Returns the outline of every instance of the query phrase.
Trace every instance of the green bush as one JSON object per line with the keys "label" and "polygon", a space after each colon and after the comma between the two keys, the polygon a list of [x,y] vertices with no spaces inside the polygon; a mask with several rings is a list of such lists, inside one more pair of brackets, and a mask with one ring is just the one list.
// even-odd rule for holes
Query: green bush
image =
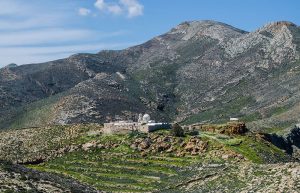
{"label": "green bush", "polygon": [[172,126],[171,133],[172,135],[176,137],[183,137],[184,135],[184,131],[181,126],[177,123],[176,123]]}
{"label": "green bush", "polygon": [[186,133],[184,134],[191,136],[195,136],[199,135],[199,131],[195,130],[189,130],[184,132]]}

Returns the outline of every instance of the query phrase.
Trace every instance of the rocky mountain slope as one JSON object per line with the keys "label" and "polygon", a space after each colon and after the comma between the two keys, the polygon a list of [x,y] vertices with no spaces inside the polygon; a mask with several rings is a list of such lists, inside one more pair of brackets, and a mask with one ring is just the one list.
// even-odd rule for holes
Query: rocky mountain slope
{"label": "rocky mountain slope", "polygon": [[56,175],[43,172],[39,172],[25,167],[20,165],[16,165],[9,163],[0,161],[0,191],[6,193],[13,192],[36,193],[46,192],[69,193],[77,192],[78,193],[85,193],[87,192],[92,193],[96,193],[101,192],[72,179]]}
{"label": "rocky mountain slope", "polygon": [[249,122],[248,126],[253,129],[286,128],[299,121],[300,106],[300,64],[299,60],[300,42],[300,28],[295,24],[288,22],[276,22],[268,24],[253,32],[247,32],[219,22],[211,21],[193,21],[182,23],[165,34],[154,38],[143,44],[119,51],[102,51],[97,54],[77,54],[65,59],[39,64],[33,64],[17,66],[13,65],[0,69],[0,127],[4,129],[37,126],[48,124],[63,124],[89,122],[101,123],[117,119],[133,119],[140,113],[147,112],[158,120],[179,121],[184,123],[225,121],[230,117],[239,117]]}

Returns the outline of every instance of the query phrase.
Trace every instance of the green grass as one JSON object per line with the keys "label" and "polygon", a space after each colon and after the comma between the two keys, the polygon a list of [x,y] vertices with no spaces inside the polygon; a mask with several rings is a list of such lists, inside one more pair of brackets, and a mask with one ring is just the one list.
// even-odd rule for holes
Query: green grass
{"label": "green grass", "polygon": [[54,111],[54,105],[63,95],[63,93],[55,95],[49,97],[32,103],[26,106],[18,108],[19,109],[14,110],[12,117],[12,122],[10,122],[8,128],[26,128],[34,126],[42,126],[49,122],[54,115],[53,113]]}
{"label": "green grass", "polygon": [[243,144],[243,140],[239,138],[235,138],[227,140],[223,143],[226,145],[231,146],[239,146],[242,142]]}
{"label": "green grass", "polygon": [[102,151],[96,150],[88,153],[79,151],[77,152],[71,153],[61,158],[55,159],[47,163],[39,165],[32,165],[28,167],[48,172],[53,172],[71,177],[92,185],[101,190],[121,192],[148,192],[160,189],[173,182],[180,179],[180,168],[193,164],[194,160],[189,158],[185,159],[166,157],[147,157],[145,158],[136,153],[131,153],[130,155],[122,154],[114,154],[115,150]]}
{"label": "green grass", "polygon": [[[94,149],[88,152],[80,151],[69,153],[63,156],[42,164],[36,165],[29,165],[28,167],[43,171],[56,173],[61,175],[65,175],[91,185],[100,190],[118,192],[148,192],[162,189],[171,184],[175,184],[185,180],[193,175],[193,171],[186,172],[191,166],[199,164],[203,158],[196,156],[177,157],[173,155],[164,153],[160,153],[148,155],[145,157],[141,156],[140,152],[135,151],[130,148],[129,144],[138,137],[142,137],[144,134],[130,134],[126,135],[113,135],[91,136],[83,136],[73,141],[77,144],[85,143],[89,141],[96,140],[100,141],[103,143],[121,143],[118,147],[107,149]],[[156,132],[157,135],[165,135],[168,133],[162,132]]]}
{"label": "green grass", "polygon": [[246,158],[252,162],[261,164],[263,163],[280,161],[287,160],[288,156],[282,150],[271,144],[265,141],[264,141],[257,139],[253,136],[244,136],[224,137],[223,135],[210,133],[208,132],[203,132],[202,131],[201,136],[209,138],[211,144],[213,143],[216,145],[223,144],[227,148],[241,154]]}
{"label": "green grass", "polygon": [[262,118],[261,114],[258,112],[254,112],[256,113],[249,114],[244,116],[240,118],[240,120],[246,122],[250,122],[258,120]]}
{"label": "green grass", "polygon": [[268,143],[264,141],[255,140],[254,138],[248,137],[241,137],[238,139],[242,142],[238,145],[229,145],[228,147],[233,150],[240,153],[248,159],[255,163],[259,163],[272,162],[277,160],[278,161],[286,159],[287,155],[281,150],[273,145]]}
{"label": "green grass", "polygon": [[210,120],[210,121],[214,120],[217,123],[224,123],[233,115],[240,114],[240,110],[247,105],[255,102],[254,98],[250,96],[244,96],[237,98],[237,99],[225,104],[220,104],[219,106],[203,112],[189,117],[185,120],[184,119],[183,124],[189,124]]}
{"label": "green grass", "polygon": [[280,107],[275,107],[269,110],[268,113],[268,117],[269,117],[281,114],[287,111],[292,107],[289,106],[284,106]]}
{"label": "green grass", "polygon": [[264,129],[264,132],[268,133],[283,134],[284,134],[284,128],[274,127],[270,128],[268,128]]}

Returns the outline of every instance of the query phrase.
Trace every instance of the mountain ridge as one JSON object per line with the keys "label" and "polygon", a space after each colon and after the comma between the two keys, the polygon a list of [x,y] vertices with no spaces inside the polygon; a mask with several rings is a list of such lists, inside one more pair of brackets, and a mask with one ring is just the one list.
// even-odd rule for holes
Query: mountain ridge
{"label": "mountain ridge", "polygon": [[[23,65],[12,68],[0,70],[1,110],[0,128],[9,128],[29,126],[40,126],[44,124],[64,124],[86,122],[94,122],[101,123],[119,118],[126,119],[134,119],[138,113],[149,112],[155,119],[169,121],[179,121],[183,123],[225,121],[231,116],[236,116],[250,122],[250,126],[257,129],[275,127],[286,128],[299,121],[296,114],[299,103],[298,95],[300,89],[297,85],[297,77],[299,64],[300,28],[291,22],[274,22],[252,32],[247,32],[223,23],[205,20],[184,22],[169,31],[142,44],[118,51],[102,51],[96,54],[77,54],[64,59],[38,64]],[[274,125],[273,117],[284,116]],[[41,120],[31,124],[34,117]]]}

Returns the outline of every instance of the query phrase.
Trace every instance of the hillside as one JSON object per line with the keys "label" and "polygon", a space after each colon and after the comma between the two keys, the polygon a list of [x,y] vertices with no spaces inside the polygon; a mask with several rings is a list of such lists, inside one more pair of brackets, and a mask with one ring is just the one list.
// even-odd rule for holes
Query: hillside
{"label": "hillside", "polygon": [[143,44],[122,50],[116,51],[102,51],[96,54],[77,54],[65,59],[39,64],[32,64],[17,66],[10,66],[0,69],[0,129],[19,128],[54,124],[89,123],[101,123],[119,118],[126,119],[135,119],[139,113],[147,112],[157,120],[176,121],[186,124],[198,122],[224,122],[230,117],[238,117],[248,122],[248,127],[266,131],[276,129],[280,131],[291,126],[299,121],[300,83],[299,75],[300,71],[299,53],[300,39],[300,28],[291,22],[276,22],[268,24],[253,32],[247,32],[219,22],[211,21],[193,21],[182,23],[165,34],[154,38]]}
{"label": "hillside", "polygon": [[[102,125],[83,125],[57,126],[16,130],[1,132],[0,153],[1,158],[7,161],[0,161],[0,192],[97,192],[212,192],[222,190],[222,192],[296,192],[300,190],[299,178],[300,165],[288,154],[260,136],[251,132],[238,134],[222,134],[218,132],[206,131],[209,127],[228,128],[232,123],[224,125],[207,125],[207,129],[188,132],[182,137],[175,137],[168,131],[158,131],[150,134],[142,133],[137,133],[106,135],[102,134]],[[15,164],[7,162],[12,160]]]}
{"label": "hillside", "polygon": [[100,192],[79,182],[72,179],[43,172],[39,172],[22,166],[0,161],[0,191],[5,193],[20,192],[29,193],[52,192],[62,193],[71,192],[84,193],[86,192],[93,193]]}

